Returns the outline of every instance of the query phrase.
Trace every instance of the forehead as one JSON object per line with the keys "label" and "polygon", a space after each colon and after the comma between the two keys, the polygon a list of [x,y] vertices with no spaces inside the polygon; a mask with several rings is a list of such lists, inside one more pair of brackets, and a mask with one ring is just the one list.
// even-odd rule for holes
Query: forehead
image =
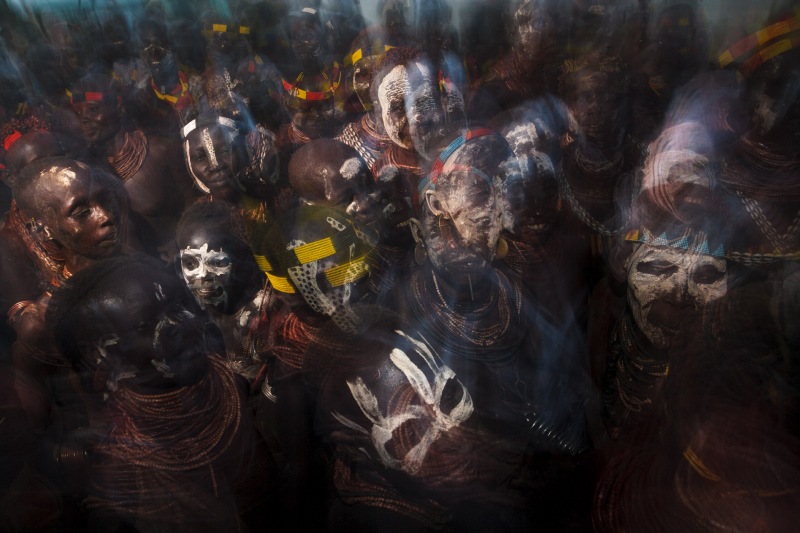
{"label": "forehead", "polygon": [[63,196],[80,189],[85,189],[90,187],[92,183],[91,175],[88,169],[77,166],[71,167],[57,166],[53,166],[45,169],[39,173],[37,187],[39,193],[45,193],[49,192],[53,194],[57,200],[63,200]]}
{"label": "forehead", "polygon": [[391,98],[402,98],[405,94],[406,88],[408,84],[408,71],[404,65],[396,65],[383,79],[379,87],[379,91],[386,94]]}
{"label": "forehead", "polygon": [[656,246],[645,244],[641,244],[631,257],[630,267],[643,262],[656,260],[668,262],[683,268],[689,268],[707,265],[713,265],[724,271],[726,265],[725,259],[720,258],[688,251],[681,249],[665,246]]}
{"label": "forehead", "polygon": [[219,124],[212,124],[210,125],[199,126],[188,135],[187,139],[191,147],[196,148],[205,148],[206,137],[210,139],[214,146],[229,145],[233,134],[229,129]]}
{"label": "forehead", "polygon": [[236,242],[233,236],[227,231],[219,227],[211,226],[204,226],[202,221],[198,221],[190,226],[188,230],[183,231],[178,240],[178,246],[182,251],[188,248],[196,250],[200,249],[203,245],[207,245],[209,251],[213,250],[230,252]]}

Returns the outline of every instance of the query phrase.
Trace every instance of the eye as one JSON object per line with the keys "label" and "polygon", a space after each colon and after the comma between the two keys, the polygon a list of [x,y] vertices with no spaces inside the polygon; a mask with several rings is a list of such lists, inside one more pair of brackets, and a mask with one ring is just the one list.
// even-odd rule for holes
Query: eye
{"label": "eye", "polygon": [[637,264],[637,271],[642,273],[657,276],[668,276],[678,272],[678,266],[677,266],[670,262],[661,260],[656,260],[652,261],[647,261]]}
{"label": "eye", "polygon": [[713,265],[704,265],[696,270],[692,277],[697,284],[711,284],[717,282],[725,276],[725,272]]}
{"label": "eye", "polygon": [[90,210],[85,206],[80,206],[73,209],[70,213],[71,218],[79,219],[83,219],[89,216]]}
{"label": "eye", "polygon": [[199,261],[194,257],[189,256],[181,257],[181,264],[184,269],[191,271],[197,269],[199,266]]}
{"label": "eye", "polygon": [[232,262],[229,257],[222,257],[220,258],[215,258],[208,261],[209,266],[217,268],[225,268],[230,266]]}

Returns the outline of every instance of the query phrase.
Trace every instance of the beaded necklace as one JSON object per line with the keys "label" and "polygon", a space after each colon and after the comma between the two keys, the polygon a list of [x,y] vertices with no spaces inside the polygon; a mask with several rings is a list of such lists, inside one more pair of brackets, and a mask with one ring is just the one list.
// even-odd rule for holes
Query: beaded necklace
{"label": "beaded necklace", "polygon": [[123,132],[122,137],[118,136],[115,140],[115,149],[114,153],[108,156],[107,160],[114,170],[117,175],[121,178],[123,182],[127,181],[137,173],[147,156],[148,146],[147,138],[143,131],[136,129],[136,130]]}
{"label": "beaded necklace", "polygon": [[241,421],[240,401],[234,375],[221,358],[211,354],[208,358],[209,366],[206,376],[195,384],[161,394],[141,394],[123,386],[110,396],[109,406],[116,414],[117,424],[111,433],[109,442],[101,447],[102,451],[123,460],[127,464],[134,465],[148,469],[172,472],[184,472],[208,466],[214,477],[213,463],[229,449],[238,433]]}
{"label": "beaded necklace", "polygon": [[411,278],[412,312],[423,330],[429,333],[437,346],[455,354],[478,361],[499,363],[512,358],[525,333],[522,324],[522,290],[517,280],[512,281],[501,272],[495,269],[495,282],[487,299],[477,306],[453,304],[449,303],[440,290],[438,279],[432,269],[425,272],[415,272]]}

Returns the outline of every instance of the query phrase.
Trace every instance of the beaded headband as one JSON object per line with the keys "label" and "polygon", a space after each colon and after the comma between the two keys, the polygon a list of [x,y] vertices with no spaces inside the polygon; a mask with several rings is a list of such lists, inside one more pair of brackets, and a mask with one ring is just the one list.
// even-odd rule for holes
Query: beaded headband
{"label": "beaded headband", "polygon": [[70,100],[70,104],[74,104],[78,103],[95,101],[100,102],[104,100],[104,94],[100,92],[73,92],[68,89],[65,91]]}
{"label": "beaded headband", "polygon": [[[219,116],[214,118],[211,122],[211,124],[218,124],[224,126],[233,130],[238,131],[236,124],[234,120],[226,117]],[[193,120],[186,124],[181,130],[182,138],[186,139],[190,133],[192,133],[198,126],[197,119],[193,119]]]}
{"label": "beaded headband", "polygon": [[15,131],[3,139],[3,146],[4,150],[8,151],[13,144],[22,137],[22,133],[17,130],[13,130]]}
{"label": "beaded headband", "polygon": [[734,64],[742,76],[749,77],[761,65],[777,56],[800,46],[800,19],[796,10],[795,14],[764,28],[757,32],[742,39],[726,50],[718,57],[720,67],[725,68]]}
{"label": "beaded headband", "polygon": [[342,74],[338,62],[334,62],[332,72],[332,81],[329,89],[322,91],[309,91],[302,89],[296,86],[303,80],[304,73],[300,73],[293,84],[289,82],[285,79],[281,79],[283,87],[289,95],[302,100],[317,101],[326,100],[332,98],[335,92],[338,88],[340,84]]}
{"label": "beaded headband", "polygon": [[[415,193],[416,198],[415,204],[420,206],[424,198],[423,193],[427,190],[435,189],[436,184],[445,164],[454,153],[458,149],[469,141],[477,138],[489,135],[498,135],[496,132],[488,128],[478,128],[469,131],[453,140],[441,153],[432,167],[428,175],[424,178],[420,182]],[[492,181],[488,176],[477,168],[464,166],[458,168],[461,170],[468,170],[479,175],[491,183]]]}
{"label": "beaded headband", "polygon": [[669,236],[664,232],[657,236],[646,229],[640,230],[631,230],[625,236],[625,240],[631,242],[637,242],[657,246],[665,246],[673,248],[685,250],[689,252],[721,258],[726,258],[724,245],[720,243],[718,247],[712,252],[710,249],[707,237],[702,234],[698,234],[689,230],[684,231],[682,234],[676,237]]}

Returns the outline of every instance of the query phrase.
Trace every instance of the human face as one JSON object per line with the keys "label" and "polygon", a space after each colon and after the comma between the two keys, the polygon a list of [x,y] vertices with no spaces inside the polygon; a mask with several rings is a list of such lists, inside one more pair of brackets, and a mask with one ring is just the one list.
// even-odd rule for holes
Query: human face
{"label": "human face", "polygon": [[[420,72],[420,76],[414,76],[412,80],[412,90],[406,102],[406,112],[408,119],[408,131],[412,141],[414,149],[427,160],[433,160],[438,153],[439,144],[445,134],[444,130],[446,122],[441,94],[436,83],[424,65],[417,64]],[[454,107],[458,107],[457,103]]]}
{"label": "human face", "polygon": [[748,81],[745,96],[752,127],[755,133],[761,136],[769,136],[781,131],[794,131],[794,126],[800,116],[800,68],[792,66],[781,58],[776,58],[759,68]]}
{"label": "human face", "polygon": [[97,259],[114,255],[119,250],[120,244],[119,226],[120,222],[119,200],[116,191],[93,178],[88,167],[77,164],[73,167],[52,167],[45,171],[48,175],[40,182],[37,192],[45,207],[42,219],[58,242],[76,256]]}
{"label": "human face", "polygon": [[518,43],[521,56],[533,58],[542,57],[547,53],[552,50],[555,39],[551,39],[555,24],[552,18],[548,15],[533,1],[525,1],[517,10],[514,15],[518,33]]}
{"label": "human face", "polygon": [[222,232],[199,227],[179,242],[181,271],[184,280],[201,306],[205,308],[212,307],[223,312],[234,297],[233,274],[235,257],[232,251],[231,239],[225,236]]}
{"label": "human face", "polygon": [[199,127],[189,134],[184,144],[187,164],[196,183],[203,191],[218,197],[226,198],[236,194],[234,177],[240,166],[240,162],[234,149],[234,136],[228,128],[220,125]]}
{"label": "human face", "polygon": [[507,195],[514,227],[528,235],[533,234],[547,234],[552,228],[560,209],[560,202],[557,182],[550,176],[544,176],[529,172],[531,173],[520,174],[517,179],[509,180],[507,188]]}
{"label": "human face", "polygon": [[312,139],[323,138],[330,135],[335,124],[334,117],[334,102],[333,98],[316,101],[301,100],[289,95],[284,98],[291,115],[292,124],[305,135]]}
{"label": "human face", "polygon": [[353,66],[353,72],[352,77],[353,89],[365,110],[372,109],[372,104],[370,94],[370,87],[376,73],[376,68],[379,61],[379,56],[365,56]]}
{"label": "human face", "polygon": [[455,275],[481,272],[488,268],[494,257],[502,226],[502,212],[493,186],[482,177],[471,173],[460,182],[457,189],[445,195],[437,192],[444,214],[438,217],[438,224],[434,225],[426,240],[429,256],[437,270]]}
{"label": "human face", "polygon": [[406,113],[405,96],[411,92],[407,69],[399,64],[384,77],[378,89],[378,96],[384,129],[388,137],[397,145],[403,148],[411,150],[414,146],[410,133],[408,119]]}
{"label": "human face", "polygon": [[102,295],[90,304],[91,331],[87,334],[99,357],[104,359],[111,370],[107,386],[111,391],[123,382],[132,388],[143,391],[162,391],[193,384],[205,375],[207,368],[207,354],[224,350],[221,332],[201,309],[180,281],[154,269],[148,272],[135,272],[114,290]]}
{"label": "human face", "polygon": [[80,102],[73,105],[73,110],[79,121],[81,132],[87,141],[94,146],[98,146],[114,137],[120,128],[120,115],[115,102],[109,102],[105,99],[109,96],[104,95],[104,101],[94,101]]}
{"label": "human face", "polygon": [[581,129],[590,139],[615,139],[618,135],[621,128],[620,119],[620,110],[623,96],[613,90],[612,84],[605,73],[599,72],[582,74],[577,82],[575,90],[567,97],[567,105]]}
{"label": "human face", "polygon": [[323,44],[323,34],[322,29],[317,21],[309,17],[298,17],[291,23],[291,44],[292,50],[300,62],[306,64],[316,61],[322,52]]}
{"label": "human face", "polygon": [[651,343],[657,348],[667,348],[686,322],[687,313],[698,309],[724,296],[727,291],[726,264],[723,259],[669,247],[641,244],[628,261],[628,302],[637,325]]}

